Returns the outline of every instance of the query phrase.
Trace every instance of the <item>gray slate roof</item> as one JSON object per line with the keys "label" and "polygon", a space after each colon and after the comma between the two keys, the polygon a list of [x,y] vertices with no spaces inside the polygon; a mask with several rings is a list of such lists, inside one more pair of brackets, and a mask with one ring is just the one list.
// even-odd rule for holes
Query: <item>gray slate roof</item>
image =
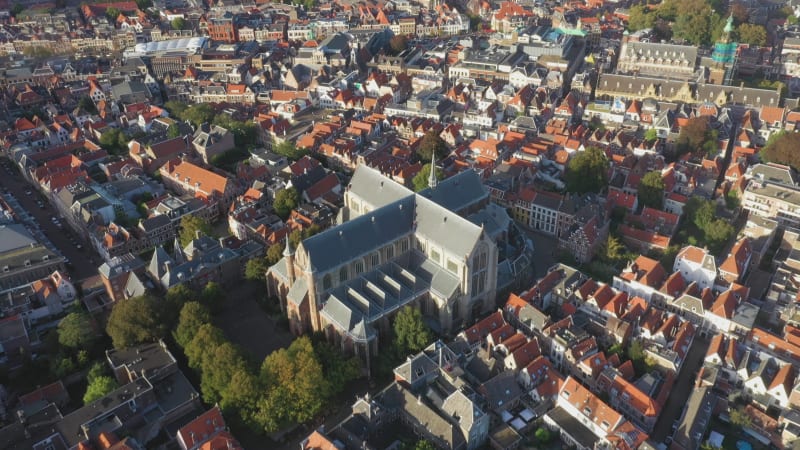
{"label": "gray slate roof", "polygon": [[347,255],[355,257],[364,255],[386,244],[412,232],[414,217],[414,197],[408,197],[393,204],[356,218],[341,225],[327,230],[303,241],[301,245],[309,255],[312,271],[323,272],[339,266],[343,263],[342,256]]}
{"label": "gray slate roof", "polygon": [[0,254],[22,248],[38,243],[22,224],[9,224],[7,225],[0,225]]}
{"label": "gray slate roof", "polygon": [[488,199],[489,193],[483,184],[479,176],[473,170],[466,170],[439,182],[434,190],[427,188],[418,194],[429,199],[443,207],[456,212],[460,212],[470,206]]}

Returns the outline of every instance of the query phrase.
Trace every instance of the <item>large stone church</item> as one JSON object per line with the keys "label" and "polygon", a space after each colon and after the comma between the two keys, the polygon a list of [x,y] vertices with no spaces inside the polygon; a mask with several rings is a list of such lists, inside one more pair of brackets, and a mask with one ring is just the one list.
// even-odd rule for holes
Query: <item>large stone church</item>
{"label": "large stone church", "polygon": [[415,193],[373,169],[362,165],[357,168],[345,193],[344,206],[338,215],[338,225],[305,240],[295,249],[286,246],[283,258],[268,270],[270,293],[279,297],[295,334],[321,330],[344,350],[361,356],[369,366],[369,356],[377,353],[379,338],[391,329],[390,318],[402,307],[408,305],[419,308],[426,320],[436,331],[446,334],[457,331],[475,318],[495,309],[498,284],[507,284],[530,266],[532,253],[531,243],[523,238],[504,209],[490,202],[488,193],[477,174],[471,169],[438,183],[432,178],[426,190]]}

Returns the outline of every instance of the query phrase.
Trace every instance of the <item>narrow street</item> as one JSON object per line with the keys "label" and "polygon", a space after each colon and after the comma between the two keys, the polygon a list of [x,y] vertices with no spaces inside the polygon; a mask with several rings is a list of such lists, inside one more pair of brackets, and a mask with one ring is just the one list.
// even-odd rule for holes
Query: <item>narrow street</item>
{"label": "narrow street", "polygon": [[677,378],[659,419],[650,435],[651,439],[655,442],[664,442],[667,436],[672,435],[672,425],[681,415],[688,398],[693,390],[695,378],[701,367],[710,342],[708,338],[702,338],[697,334],[688,353],[682,369]]}
{"label": "narrow street", "polygon": [[[91,249],[88,243],[75,241],[77,245],[82,245],[81,249],[72,243],[71,239],[72,234],[63,220],[61,222],[65,229],[61,229],[52,222],[51,218],[57,216],[57,212],[42,195],[17,172],[10,176],[4,170],[0,179],[0,187],[8,190],[4,197],[13,196],[10,202],[16,201],[24,211],[19,212],[20,218],[24,223],[34,230],[34,234],[40,233],[54,246],[56,251],[67,258],[73,265],[68,268],[74,283],[97,274],[97,267],[100,263],[100,258]],[[44,210],[37,205],[37,200],[42,200],[44,204]],[[1,161],[11,164],[4,157]],[[30,190],[30,194],[25,193]],[[47,242],[42,242],[47,246]]]}

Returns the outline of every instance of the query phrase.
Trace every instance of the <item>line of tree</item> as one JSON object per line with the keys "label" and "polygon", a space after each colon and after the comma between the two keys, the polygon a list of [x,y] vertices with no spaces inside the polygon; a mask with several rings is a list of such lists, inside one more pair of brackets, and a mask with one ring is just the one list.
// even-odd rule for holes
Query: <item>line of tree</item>
{"label": "line of tree", "polygon": [[339,393],[347,383],[360,375],[360,363],[354,358],[347,359],[321,336],[298,338],[286,349],[280,349],[272,353],[258,366],[249,360],[243,351],[228,341],[222,331],[211,323],[211,312],[198,302],[187,302],[182,309],[174,336],[179,345],[183,347],[189,366],[200,373],[202,398],[208,403],[218,403],[226,415],[231,415],[256,431],[269,433],[277,431],[291,424],[306,422],[318,415],[333,397]]}

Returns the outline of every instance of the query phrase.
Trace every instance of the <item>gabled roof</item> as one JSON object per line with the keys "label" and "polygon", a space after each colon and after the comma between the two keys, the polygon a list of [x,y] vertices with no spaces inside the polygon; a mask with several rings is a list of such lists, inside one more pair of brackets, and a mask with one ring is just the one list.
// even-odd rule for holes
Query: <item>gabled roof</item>
{"label": "gabled roof", "polygon": [[584,417],[576,417],[579,421],[588,420],[597,426],[610,432],[626,420],[622,416],[622,415],[605,403],[598,397],[580,384],[578,381],[570,376],[565,381],[560,391],[558,399],[559,403],[564,402],[569,404]]}
{"label": "gabled roof", "polygon": [[483,341],[489,334],[491,332],[505,325],[505,321],[500,311],[496,311],[490,315],[461,333],[467,338],[468,343],[475,344]]}
{"label": "gabled roof", "polygon": [[770,390],[777,388],[782,387],[787,396],[794,386],[795,372],[792,364],[786,364],[779,369],[768,388]]}
{"label": "gabled roof", "polygon": [[182,161],[176,165],[168,164],[163,167],[167,169],[169,176],[177,179],[181,182],[193,186],[197,191],[205,193],[209,195],[216,193],[221,194],[225,193],[231,180],[225,176],[219,175],[189,162]]}
{"label": "gabled roof", "polygon": [[177,434],[179,439],[190,449],[208,440],[220,432],[225,430],[226,426],[224,419],[219,408],[215,406],[199,416],[180,429]]}
{"label": "gabled roof", "polygon": [[720,271],[728,273],[738,278],[743,275],[746,269],[752,253],[750,244],[750,240],[748,237],[744,237],[735,244],[731,250],[731,252],[719,267]]}
{"label": "gabled roof", "polygon": [[612,386],[612,392],[616,391],[616,395],[620,398],[620,402],[637,411],[643,417],[648,417],[652,418],[658,416],[662,406],[649,396],[640,390],[637,386],[620,376],[615,376]]}

